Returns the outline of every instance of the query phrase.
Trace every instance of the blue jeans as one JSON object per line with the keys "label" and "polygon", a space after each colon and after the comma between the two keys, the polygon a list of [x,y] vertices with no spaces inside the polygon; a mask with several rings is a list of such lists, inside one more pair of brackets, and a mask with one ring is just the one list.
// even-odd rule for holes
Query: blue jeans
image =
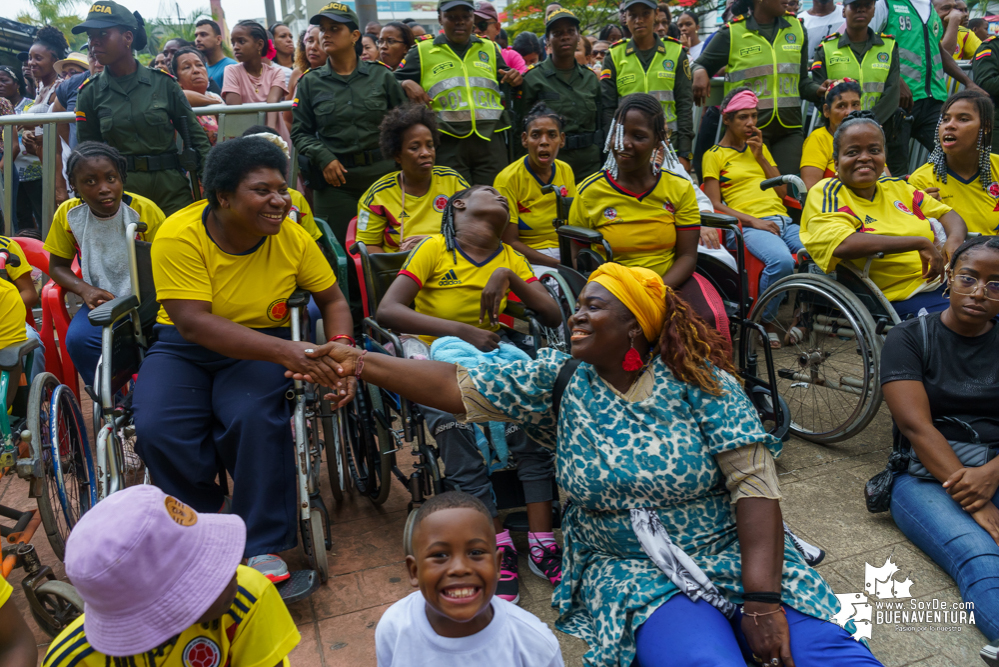
{"label": "blue jeans", "polygon": [[24,369],[27,373],[27,379],[29,386],[37,375],[45,371],[45,348],[39,334],[32,326],[25,324],[26,333],[28,340],[37,340],[40,346],[33,351],[31,369]]}
{"label": "blue jeans", "polygon": [[[951,498],[939,481],[918,479],[904,472],[895,476],[892,489],[891,514],[897,526],[909,539],[952,577],[959,587],[963,600],[974,603],[975,619],[978,629],[991,641],[999,638],[999,546],[983,528]],[[991,501],[999,507],[999,491]]]}
{"label": "blue jeans", "polygon": [[[638,629],[636,636],[637,655],[632,667],[702,666],[719,667],[745,667],[747,660],[752,654],[741,628],[742,615],[740,610],[731,621],[704,599],[693,603],[685,594],[677,594],[656,610]],[[840,626],[802,613],[790,607],[784,606],[790,634],[792,656],[797,667],[882,667],[880,663],[864,645],[856,641]]]}
{"label": "blue jeans", "polygon": [[[760,219],[775,222],[781,233],[776,235],[768,231],[743,226],[743,235],[746,249],[766,265],[760,277],[759,291],[761,294],[771,285],[782,278],[792,274],[794,267],[794,259],[791,255],[803,249],[803,245],[799,238],[799,225],[793,224],[787,215],[766,216]],[[775,317],[781,301],[775,299],[771,301],[763,315],[763,322],[771,322]]]}
{"label": "blue jeans", "polygon": [[102,333],[102,328],[91,324],[88,318],[90,310],[84,303],[71,320],[66,333],[66,347],[74,366],[86,385],[94,386],[96,368],[101,355]]}

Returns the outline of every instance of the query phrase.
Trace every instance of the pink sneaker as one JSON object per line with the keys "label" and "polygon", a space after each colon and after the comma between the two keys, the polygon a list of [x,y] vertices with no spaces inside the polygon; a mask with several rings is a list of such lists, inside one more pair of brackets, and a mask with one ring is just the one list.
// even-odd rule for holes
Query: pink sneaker
{"label": "pink sneaker", "polygon": [[496,593],[497,596],[514,604],[518,604],[520,599],[519,590],[519,580],[517,556],[517,552],[511,546],[501,545],[498,547],[501,552],[500,569],[500,577]]}
{"label": "pink sneaker", "polygon": [[536,545],[531,547],[529,555],[529,566],[532,572],[538,576],[546,579],[552,584],[557,586],[561,582],[562,574],[562,550],[557,543],[552,543],[547,546]]}

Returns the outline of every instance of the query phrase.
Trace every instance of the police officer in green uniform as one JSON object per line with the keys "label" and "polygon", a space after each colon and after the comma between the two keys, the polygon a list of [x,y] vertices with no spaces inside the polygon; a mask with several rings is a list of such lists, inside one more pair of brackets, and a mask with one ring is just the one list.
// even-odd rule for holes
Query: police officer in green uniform
{"label": "police officer in green uniform", "polygon": [[[153,200],[167,216],[194,202],[191,185],[185,171],[199,175],[210,146],[209,140],[176,80],[169,73],[141,66],[132,53],[146,47],[146,36],[141,16],[110,0],[101,0],[91,6],[86,20],[72,29],[73,34],[87,32],[90,52],[105,68],[101,73],[86,80],[80,87],[76,109],[76,127],[79,141],[99,141],[113,146],[126,157],[128,190]],[[183,139],[183,152],[177,153],[175,132]]]}
{"label": "police officer in green uniform", "polygon": [[807,36],[798,18],[785,11],[781,0],[737,0],[731,7],[735,18],[718,31],[693,64],[693,90],[695,102],[702,105],[710,93],[710,77],[726,67],[724,93],[740,86],[748,86],[759,98],[757,127],[762,131],[763,138],[782,174],[798,174],[803,140],[801,104],[802,100],[821,104],[827,87],[825,83],[815,82],[809,75]]}
{"label": "police officer in green uniform", "polygon": [[581,36],[579,31],[580,21],[569,9],[558,9],[548,15],[546,23],[546,38],[551,54],[549,58],[532,66],[525,74],[515,104],[518,118],[523,118],[536,103],[542,102],[564,118],[563,130],[566,134],[566,145],[559,151],[558,158],[570,164],[577,182],[600,169],[602,148],[602,99],[599,82],[591,70],[579,64],[575,58],[576,47]]}
{"label": "police officer in green uniform", "polygon": [[851,78],[861,85],[861,104],[863,109],[872,111],[883,126],[891,122],[898,107],[901,89],[898,45],[891,35],[874,33],[869,27],[874,11],[875,0],[844,0],[843,8],[846,24],[845,34],[834,33],[825,38],[815,51],[814,61],[810,69],[813,79],[818,82]]}
{"label": "police officer in green uniform", "polygon": [[295,94],[291,135],[295,148],[308,159],[313,175],[315,215],[326,220],[340,243],[346,247],[346,233],[350,220],[356,215],[359,199],[377,179],[395,169],[395,164],[391,157],[382,155],[379,148],[379,126],[386,112],[405,103],[405,94],[388,66],[378,61],[363,61],[358,58],[360,38],[357,15],[349,6],[340,2],[330,2],[310,19],[310,24],[319,26],[321,44],[328,57],[325,65],[302,74]]}
{"label": "police officer in green uniform", "polygon": [[691,92],[691,71],[686,50],[679,41],[671,37],[660,38],[655,31],[658,3],[654,0],[626,0],[620,7],[633,38],[620,40],[613,45],[604,60],[600,76],[603,100],[603,130],[607,131],[621,98],[633,93],[649,93],[658,99],[663,107],[673,147],[685,168],[689,171],[693,136],[693,100]]}
{"label": "police officer in green uniform", "polygon": [[471,185],[491,185],[497,175],[509,162],[505,131],[511,127],[509,115],[503,104],[501,84],[519,87],[522,82],[521,74],[507,66],[497,44],[474,36],[473,27],[474,4],[469,0],[438,0],[438,14],[444,33],[435,37],[425,36],[411,48],[395,74],[411,101],[430,105],[437,115],[441,138],[436,163],[456,169]]}
{"label": "police officer in green uniform", "polygon": [[977,50],[972,61],[972,71],[975,82],[991,97],[996,109],[993,127],[992,142],[992,153],[999,153],[999,36],[993,35],[984,41]]}

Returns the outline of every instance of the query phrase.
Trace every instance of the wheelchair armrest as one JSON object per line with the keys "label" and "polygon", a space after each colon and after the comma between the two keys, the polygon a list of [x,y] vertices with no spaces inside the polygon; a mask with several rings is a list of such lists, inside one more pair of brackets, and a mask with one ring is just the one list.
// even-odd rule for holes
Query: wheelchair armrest
{"label": "wheelchair armrest", "polygon": [[387,354],[391,354],[384,344],[391,343],[394,349],[394,356],[404,359],[404,354],[401,340],[397,334],[379,325],[375,319],[371,317],[366,317],[362,323],[362,331],[367,334],[372,344],[378,348],[377,351]]}
{"label": "wheelchair armrest", "polygon": [[[17,367],[21,359],[33,350],[39,347],[40,343],[35,339],[28,339],[0,349],[0,369],[8,370]],[[16,385],[16,378],[14,383]]]}
{"label": "wheelchair armrest", "polygon": [[97,307],[89,313],[88,318],[91,325],[102,327],[111,325],[127,313],[139,307],[139,298],[135,295],[130,295],[116,298]]}
{"label": "wheelchair armrest", "polygon": [[602,245],[603,241],[602,234],[592,229],[568,225],[565,225],[558,228],[557,233],[560,237],[564,237],[586,244],[591,244]]}
{"label": "wheelchair armrest", "polygon": [[307,306],[311,297],[311,293],[308,291],[300,288],[296,288],[287,301],[287,306],[290,308],[302,308]]}
{"label": "wheelchair armrest", "polygon": [[733,216],[714,212],[710,212],[700,211],[701,225],[706,227],[722,229],[730,229],[739,225],[738,219]]}

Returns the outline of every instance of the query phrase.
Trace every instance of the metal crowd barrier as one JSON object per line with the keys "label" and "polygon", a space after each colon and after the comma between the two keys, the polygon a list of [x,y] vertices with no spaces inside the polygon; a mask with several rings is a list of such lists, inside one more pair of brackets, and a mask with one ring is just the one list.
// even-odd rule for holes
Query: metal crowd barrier
{"label": "metal crowd barrier", "polygon": [[[3,133],[3,176],[0,187],[0,200],[4,216],[3,235],[12,236],[14,232],[13,222],[16,213],[13,209],[13,149],[18,127],[44,127],[41,158],[43,191],[42,200],[42,239],[46,237],[55,212],[56,162],[57,134],[47,130],[57,124],[75,122],[75,114],[71,112],[56,113],[0,116],[0,129]],[[292,108],[292,101],[274,103],[254,103],[230,106],[223,104],[194,108],[196,116],[213,115],[218,116],[218,142],[239,136],[249,127],[256,124],[267,125],[267,112],[283,112]],[[297,151],[290,145],[290,159],[288,184],[293,188],[297,180],[298,170]]]}

